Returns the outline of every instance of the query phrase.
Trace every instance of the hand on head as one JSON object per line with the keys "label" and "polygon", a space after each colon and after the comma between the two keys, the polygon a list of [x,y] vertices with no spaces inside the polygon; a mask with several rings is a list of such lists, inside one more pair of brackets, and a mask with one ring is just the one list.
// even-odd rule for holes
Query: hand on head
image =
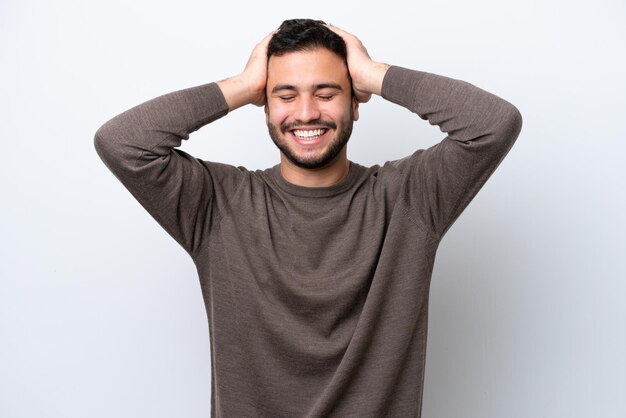
{"label": "hand on head", "polygon": [[229,112],[248,104],[253,104],[258,106],[262,106],[266,103],[265,89],[267,78],[267,47],[272,37],[277,30],[274,30],[263,38],[254,48],[242,73],[233,77],[222,80],[217,83],[221,90],[228,105]]}
{"label": "hand on head", "polygon": [[[350,33],[332,25],[325,24],[324,26],[331,30],[342,38],[346,44],[348,67],[356,99],[361,103],[368,102],[373,94],[381,95],[382,81],[389,65],[373,61],[362,42],[355,36]],[[272,37],[278,30],[277,28],[262,39],[255,47],[250,57],[242,75],[250,87],[251,103],[261,107],[266,102],[265,93],[265,85],[267,78],[267,48]]]}
{"label": "hand on head", "polygon": [[[218,82],[231,111],[246,104],[253,104],[262,107],[266,102],[265,92],[266,88],[268,60],[267,56],[268,46],[272,38],[280,29],[276,29],[264,37],[254,48],[242,73],[237,76]],[[362,42],[355,36],[334,26],[325,24],[324,26],[338,35],[343,39],[346,45],[348,70],[352,81],[352,87],[357,101],[363,103],[368,102],[373,94],[381,95],[382,82],[389,65],[373,61],[370,57]]]}
{"label": "hand on head", "polygon": [[356,97],[358,101],[364,103],[370,100],[372,94],[381,95],[382,81],[389,65],[373,61],[370,57],[362,42],[355,36],[341,29],[331,25],[324,25],[329,29],[341,36],[346,44],[347,50],[347,58],[350,75],[352,79],[353,89]]}
{"label": "hand on head", "polygon": [[267,47],[272,37],[278,30],[274,30],[263,38],[254,48],[241,76],[248,88],[250,93],[250,103],[258,106],[262,106],[266,103],[265,91],[267,76]]}

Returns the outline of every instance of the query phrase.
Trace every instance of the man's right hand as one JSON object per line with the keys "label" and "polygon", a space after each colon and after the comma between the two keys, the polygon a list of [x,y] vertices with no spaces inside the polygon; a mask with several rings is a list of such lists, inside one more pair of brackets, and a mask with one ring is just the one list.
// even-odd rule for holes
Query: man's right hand
{"label": "man's right hand", "polygon": [[242,73],[236,76],[217,82],[225,98],[229,108],[229,112],[239,107],[249,104],[253,104],[257,106],[264,106],[266,99],[265,94],[265,90],[267,78],[267,47],[271,38],[277,30],[275,30],[262,39],[255,47]]}

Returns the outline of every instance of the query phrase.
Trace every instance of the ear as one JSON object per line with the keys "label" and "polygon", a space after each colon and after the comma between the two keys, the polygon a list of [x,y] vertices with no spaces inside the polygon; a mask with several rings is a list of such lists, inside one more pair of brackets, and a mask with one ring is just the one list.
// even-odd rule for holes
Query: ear
{"label": "ear", "polygon": [[264,106],[264,110],[266,118],[266,125],[270,124],[269,123],[269,111],[267,101],[266,104]]}
{"label": "ear", "polygon": [[359,103],[355,95],[352,99],[353,115],[353,121],[357,121],[359,118]]}

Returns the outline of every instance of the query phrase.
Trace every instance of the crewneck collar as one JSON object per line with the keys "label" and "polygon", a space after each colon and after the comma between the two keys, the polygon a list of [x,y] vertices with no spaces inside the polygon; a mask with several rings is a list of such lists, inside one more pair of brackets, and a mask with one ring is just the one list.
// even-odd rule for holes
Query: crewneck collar
{"label": "crewneck collar", "polygon": [[271,168],[271,175],[279,187],[286,192],[290,194],[302,197],[311,197],[313,198],[328,197],[341,193],[350,188],[354,183],[358,177],[361,166],[349,160],[349,170],[347,175],[337,183],[331,186],[321,187],[310,187],[300,186],[289,182],[283,178],[280,167],[280,163]]}

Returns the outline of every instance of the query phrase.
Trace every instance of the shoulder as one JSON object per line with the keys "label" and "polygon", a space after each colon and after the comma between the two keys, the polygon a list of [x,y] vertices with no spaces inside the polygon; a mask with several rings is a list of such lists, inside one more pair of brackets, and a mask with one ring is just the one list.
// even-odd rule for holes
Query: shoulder
{"label": "shoulder", "polygon": [[418,165],[419,165],[426,150],[420,149],[413,153],[402,158],[386,161],[380,169],[380,173],[384,176],[394,178],[404,177],[411,174]]}

